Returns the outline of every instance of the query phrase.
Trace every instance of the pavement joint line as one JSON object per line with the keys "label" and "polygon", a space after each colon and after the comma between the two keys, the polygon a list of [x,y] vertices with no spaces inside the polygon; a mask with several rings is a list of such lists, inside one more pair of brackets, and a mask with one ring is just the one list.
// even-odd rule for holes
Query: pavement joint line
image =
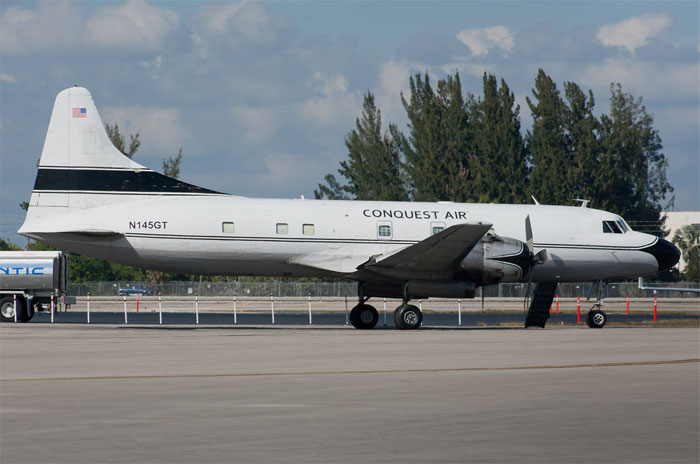
{"label": "pavement joint line", "polygon": [[319,371],[239,373],[182,374],[146,375],[100,376],[55,377],[35,378],[0,379],[0,382],[16,382],[94,380],[127,380],[150,379],[207,378],[246,377],[302,376],[349,375],[393,374],[416,373],[484,372],[495,371],[505,371],[591,368],[604,367],[620,367],[700,363],[700,358],[653,361],[622,362],[574,364],[522,366],[446,368],[422,369],[361,370],[335,371]]}

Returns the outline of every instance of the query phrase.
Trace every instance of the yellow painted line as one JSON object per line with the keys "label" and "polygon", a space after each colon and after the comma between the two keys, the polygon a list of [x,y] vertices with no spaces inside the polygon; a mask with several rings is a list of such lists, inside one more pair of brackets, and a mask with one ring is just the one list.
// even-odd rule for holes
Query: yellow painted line
{"label": "yellow painted line", "polygon": [[314,371],[265,372],[239,373],[180,374],[156,375],[91,376],[59,377],[19,378],[0,379],[0,382],[64,381],[81,380],[119,380],[142,379],[174,379],[197,378],[246,377],[287,376],[311,376],[344,375],[391,374],[418,373],[478,372],[532,370],[620,367],[700,363],[700,358],[655,361],[621,362],[576,364],[519,366],[493,367],[436,368],[432,369],[403,369],[379,370]]}

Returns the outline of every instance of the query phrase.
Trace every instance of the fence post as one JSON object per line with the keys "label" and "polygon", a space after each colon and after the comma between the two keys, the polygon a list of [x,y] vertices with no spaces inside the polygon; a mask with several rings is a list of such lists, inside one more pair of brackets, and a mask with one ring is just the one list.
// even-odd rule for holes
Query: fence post
{"label": "fence post", "polygon": [[54,323],[54,314],[55,310],[54,303],[54,294],[52,290],[51,295],[51,323]]}
{"label": "fence post", "polygon": [[458,299],[458,325],[461,326],[462,326],[462,322],[461,305],[461,299]]}
{"label": "fence post", "polygon": [[655,292],[654,297],[654,304],[653,321],[656,322],[657,320],[657,298],[656,291],[653,292]]}
{"label": "fence post", "polygon": [[384,298],[383,301],[383,324],[385,328],[387,325],[387,313],[386,298]]}
{"label": "fence post", "polygon": [[13,294],[14,315],[14,321],[16,324],[18,320],[17,315],[17,299],[16,294]]}
{"label": "fence post", "polygon": [[270,294],[271,306],[271,322],[273,326],[275,323],[274,303],[274,297],[273,293]]}
{"label": "fence post", "polygon": [[630,294],[626,295],[626,315],[629,315],[629,295]]}
{"label": "fence post", "polygon": [[312,307],[311,298],[311,294],[309,291],[308,296],[308,311],[309,321],[309,325],[312,325]]}
{"label": "fence post", "polygon": [[136,312],[138,315],[139,311],[139,297],[140,293],[137,293],[136,296]]}
{"label": "fence post", "polygon": [[90,292],[87,292],[87,324],[90,324]]}
{"label": "fence post", "polygon": [[159,310],[159,325],[162,325],[162,294],[160,291],[158,296]]}
{"label": "fence post", "polygon": [[199,318],[198,303],[198,292],[196,292],[195,295],[195,303],[196,319],[196,323],[198,326],[199,322]]}
{"label": "fence post", "polygon": [[345,294],[345,325],[348,325],[349,323],[348,303],[348,301],[347,294]]}
{"label": "fence post", "polygon": [[234,325],[238,324],[237,323],[237,309],[236,292],[234,292],[233,295],[233,307]]}
{"label": "fence post", "polygon": [[123,296],[124,315],[124,320],[125,324],[128,324],[127,308],[126,295],[125,293]]}
{"label": "fence post", "polygon": [[577,324],[580,324],[581,322],[580,302],[580,296],[577,296]]}

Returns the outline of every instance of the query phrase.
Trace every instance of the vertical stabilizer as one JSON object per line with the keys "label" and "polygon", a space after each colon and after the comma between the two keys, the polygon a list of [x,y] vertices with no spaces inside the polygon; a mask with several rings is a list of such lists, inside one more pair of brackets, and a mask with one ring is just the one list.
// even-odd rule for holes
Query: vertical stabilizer
{"label": "vertical stabilizer", "polygon": [[92,98],[88,90],[81,87],[73,87],[62,91],[56,97],[39,165],[40,168],[101,168],[144,169],[141,165],[132,161],[118,150],[110,141]]}

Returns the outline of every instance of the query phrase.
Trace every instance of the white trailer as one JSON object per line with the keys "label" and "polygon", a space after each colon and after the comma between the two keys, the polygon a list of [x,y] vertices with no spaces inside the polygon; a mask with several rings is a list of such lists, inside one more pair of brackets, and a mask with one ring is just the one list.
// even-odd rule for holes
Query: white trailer
{"label": "white trailer", "polygon": [[48,309],[53,295],[56,304],[60,299],[65,304],[73,304],[75,299],[67,295],[68,289],[67,267],[68,261],[68,255],[60,251],[1,251],[0,256],[0,317],[3,322],[26,322],[30,320],[36,311]]}

